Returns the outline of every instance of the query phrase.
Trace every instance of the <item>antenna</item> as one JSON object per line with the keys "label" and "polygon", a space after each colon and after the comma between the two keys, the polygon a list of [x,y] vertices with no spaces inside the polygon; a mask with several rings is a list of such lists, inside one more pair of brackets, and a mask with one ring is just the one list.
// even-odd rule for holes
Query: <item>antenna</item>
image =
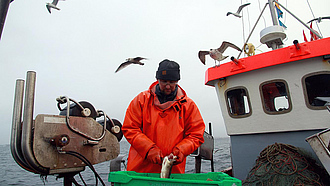
{"label": "antenna", "polygon": [[270,48],[272,48],[274,50],[280,48],[282,48],[283,43],[283,39],[287,38],[286,37],[286,35],[282,26],[279,26],[278,19],[276,15],[275,10],[274,3],[273,5],[274,0],[268,0],[268,2],[272,19],[273,25],[264,29],[260,32],[260,42],[267,45],[269,49]]}

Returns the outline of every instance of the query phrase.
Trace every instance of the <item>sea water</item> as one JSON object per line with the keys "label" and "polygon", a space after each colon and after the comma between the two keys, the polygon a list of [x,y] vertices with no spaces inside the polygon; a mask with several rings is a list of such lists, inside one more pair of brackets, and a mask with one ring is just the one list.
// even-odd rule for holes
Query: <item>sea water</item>
{"label": "sea water", "polygon": [[[0,186],[15,185],[63,185],[63,178],[59,178],[57,179],[55,175],[50,175],[45,178],[41,178],[40,175],[29,172],[20,167],[15,161],[12,156],[10,149],[10,145],[0,145]],[[216,172],[220,171],[227,168],[231,166],[230,151],[230,143],[229,138],[216,138],[214,148],[214,168]],[[108,161],[94,165],[95,169],[103,180],[106,185],[111,185],[108,181],[109,168],[110,163]],[[91,185],[95,185],[95,177],[92,171],[87,167],[81,174],[86,184]],[[194,173],[195,165],[195,158],[188,155],[186,166],[186,173]],[[128,152],[130,145],[125,139],[120,142],[120,154],[123,155],[128,154]],[[209,160],[202,160],[201,172],[211,172],[211,165]],[[79,184],[83,185],[83,183],[77,174],[75,178]],[[97,185],[101,185],[100,180]]]}

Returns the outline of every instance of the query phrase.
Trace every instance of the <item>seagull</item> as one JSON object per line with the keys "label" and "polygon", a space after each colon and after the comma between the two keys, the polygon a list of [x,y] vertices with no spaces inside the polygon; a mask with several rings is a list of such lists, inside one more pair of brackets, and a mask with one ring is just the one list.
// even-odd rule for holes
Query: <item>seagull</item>
{"label": "seagull", "polygon": [[216,61],[219,61],[219,66],[221,61],[227,58],[229,56],[223,56],[223,52],[229,47],[231,47],[239,51],[241,51],[241,49],[235,45],[229,42],[225,41],[223,41],[223,42],[219,48],[217,49],[211,49],[208,51],[199,51],[198,55],[201,62],[205,65],[205,55],[210,55],[211,58],[215,60],[215,64],[216,66]]}
{"label": "seagull", "polygon": [[48,10],[50,14],[51,12],[51,8],[53,8],[57,10],[59,10],[61,9],[56,6],[59,0],[53,0],[53,2],[51,3],[46,3],[47,10]]}
{"label": "seagull", "polygon": [[246,3],[246,4],[241,5],[238,9],[236,13],[229,12],[228,11],[227,16],[231,14],[237,17],[241,18],[242,16],[241,17],[240,13],[244,7],[250,5],[250,3]]}
{"label": "seagull", "polygon": [[130,58],[126,59],[126,61],[121,64],[117,69],[115,72],[115,73],[126,67],[131,64],[135,64],[144,65],[144,63],[140,62],[140,60],[147,59],[147,58],[140,57],[136,57],[134,58]]}

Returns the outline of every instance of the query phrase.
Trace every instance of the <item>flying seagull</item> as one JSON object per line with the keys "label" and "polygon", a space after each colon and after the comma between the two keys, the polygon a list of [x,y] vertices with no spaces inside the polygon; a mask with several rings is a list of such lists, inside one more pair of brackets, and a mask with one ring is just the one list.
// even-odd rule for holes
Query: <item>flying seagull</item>
{"label": "flying seagull", "polygon": [[238,9],[236,13],[229,12],[228,11],[227,16],[231,14],[237,17],[241,18],[242,16],[241,17],[240,13],[244,7],[250,5],[250,3],[246,3],[246,4],[241,5]]}
{"label": "flying seagull", "polygon": [[147,58],[140,57],[136,57],[134,58],[130,58],[126,59],[126,61],[121,64],[117,69],[115,72],[115,73],[121,70],[131,64],[135,64],[144,65],[144,63],[140,62],[140,60],[147,59]]}
{"label": "flying seagull", "polygon": [[235,45],[229,42],[225,41],[223,41],[223,42],[219,48],[217,49],[211,49],[208,51],[199,51],[198,55],[201,62],[205,65],[205,55],[210,55],[211,58],[215,60],[215,64],[216,66],[216,61],[219,61],[219,66],[221,61],[227,58],[229,56],[223,56],[223,52],[229,47],[231,47],[239,51],[241,51],[241,49]]}
{"label": "flying seagull", "polygon": [[57,10],[59,10],[61,9],[56,6],[59,0],[53,0],[53,2],[51,3],[46,3],[47,10],[48,10],[50,14],[51,12],[51,8],[53,8]]}

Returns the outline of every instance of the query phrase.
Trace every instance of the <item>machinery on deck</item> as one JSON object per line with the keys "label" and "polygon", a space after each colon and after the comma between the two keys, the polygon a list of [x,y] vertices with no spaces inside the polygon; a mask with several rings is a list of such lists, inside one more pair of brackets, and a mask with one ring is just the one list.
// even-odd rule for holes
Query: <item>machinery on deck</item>
{"label": "machinery on deck", "polygon": [[[36,73],[32,71],[28,71],[25,88],[24,109],[23,108],[24,80],[20,79],[16,80],[16,85],[13,112],[12,130],[11,137],[11,152],[14,159],[22,168],[33,173],[43,175],[57,175],[64,178],[64,185],[71,185],[75,183],[74,176],[85,169],[87,165],[94,173],[97,179],[104,183],[98,175],[92,165],[116,158],[120,152],[119,142],[123,135],[121,131],[121,123],[115,119],[111,119],[104,111],[95,109],[92,104],[85,101],[78,102],[66,96],[62,96],[56,99],[58,103],[57,105],[60,111],[59,115],[53,115],[39,114],[33,120],[34,100]],[[63,109],[62,105],[67,105]]]}

